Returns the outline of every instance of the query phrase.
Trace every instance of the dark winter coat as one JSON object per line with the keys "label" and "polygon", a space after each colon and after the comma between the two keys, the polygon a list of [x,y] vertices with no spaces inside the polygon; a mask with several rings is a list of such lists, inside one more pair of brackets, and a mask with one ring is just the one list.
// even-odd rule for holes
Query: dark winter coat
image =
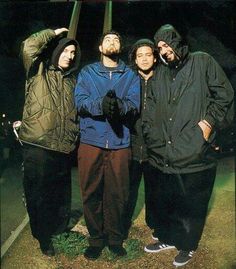
{"label": "dark winter coat", "polygon": [[[140,162],[147,161],[147,151],[146,146],[143,135],[142,128],[142,120],[143,112],[146,108],[146,101],[148,92],[152,90],[150,89],[151,85],[151,81],[154,77],[150,77],[147,81],[140,75],[141,85],[141,94],[140,107],[140,111],[137,115],[133,120],[131,124],[131,143],[132,155],[132,159],[137,161]],[[155,58],[157,58],[154,42],[149,39],[144,38],[146,39],[140,39],[134,43],[129,52],[129,62],[131,67],[138,73],[138,67],[135,61],[136,59],[136,53],[139,47],[147,46],[150,47],[153,51]],[[153,65],[153,69],[155,68]]]}
{"label": "dark winter coat", "polygon": [[[172,47],[181,58],[175,67],[171,67],[163,65],[157,67],[152,86],[152,94],[148,96],[147,103],[147,109],[145,112],[144,134],[147,145],[150,163],[164,172],[169,173],[188,173],[205,170],[216,165],[212,144],[214,140],[217,128],[223,123],[227,112],[233,100],[233,90],[231,85],[222,69],[214,59],[209,54],[202,52],[188,53],[188,47],[182,45],[181,38],[174,28],[169,25],[160,29],[155,36],[156,43],[162,40]],[[208,141],[204,140],[202,131],[198,124],[200,120],[205,120],[210,123],[213,129]]]}
{"label": "dark winter coat", "polygon": [[[59,40],[54,31],[49,29],[37,33],[31,36],[23,42],[22,49],[22,56],[27,78],[26,83],[25,102],[22,123],[19,135],[21,140],[25,143],[60,152],[67,153],[71,152],[75,147],[78,134],[77,111],[74,102],[74,89],[76,82],[76,78],[73,72],[78,69],[79,58],[80,54],[79,44],[74,40],[64,38]],[[73,42],[77,48],[77,54],[73,65],[70,70],[64,72],[57,66],[59,57],[64,48]]]}
{"label": "dark winter coat", "polygon": [[143,125],[143,112],[146,108],[147,99],[147,95],[151,90],[152,77],[147,80],[144,80],[140,75],[141,81],[141,103],[140,112],[135,118],[132,125],[131,130],[131,143],[132,155],[132,159],[140,162],[147,161],[147,152],[145,140],[144,140],[142,127]]}

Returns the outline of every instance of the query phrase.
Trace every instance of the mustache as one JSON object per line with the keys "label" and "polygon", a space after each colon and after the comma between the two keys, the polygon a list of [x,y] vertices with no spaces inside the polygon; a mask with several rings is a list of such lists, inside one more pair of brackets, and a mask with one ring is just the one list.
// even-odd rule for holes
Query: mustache
{"label": "mustache", "polygon": [[120,55],[120,50],[115,49],[113,50],[108,49],[106,50],[102,53],[102,54],[106,56],[116,56]]}

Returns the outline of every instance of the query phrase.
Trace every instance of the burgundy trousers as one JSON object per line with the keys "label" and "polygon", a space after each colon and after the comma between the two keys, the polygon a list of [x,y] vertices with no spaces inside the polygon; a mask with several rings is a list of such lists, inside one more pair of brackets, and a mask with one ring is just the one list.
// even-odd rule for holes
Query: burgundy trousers
{"label": "burgundy trousers", "polygon": [[79,177],[83,206],[84,216],[90,236],[89,241],[90,246],[121,245],[124,239],[124,213],[128,198],[129,190],[129,165],[131,158],[131,153],[130,148],[114,150],[101,148],[85,144],[80,144],[78,151],[78,157]]}

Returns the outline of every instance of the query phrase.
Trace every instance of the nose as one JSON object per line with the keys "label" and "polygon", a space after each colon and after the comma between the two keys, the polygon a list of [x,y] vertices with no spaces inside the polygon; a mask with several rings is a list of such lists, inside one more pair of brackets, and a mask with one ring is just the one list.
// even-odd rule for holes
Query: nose
{"label": "nose", "polygon": [[72,53],[68,53],[67,56],[69,59],[72,59],[73,57]]}
{"label": "nose", "polygon": [[65,53],[65,56],[70,60],[72,60],[74,55],[74,54],[68,51],[68,52]]}

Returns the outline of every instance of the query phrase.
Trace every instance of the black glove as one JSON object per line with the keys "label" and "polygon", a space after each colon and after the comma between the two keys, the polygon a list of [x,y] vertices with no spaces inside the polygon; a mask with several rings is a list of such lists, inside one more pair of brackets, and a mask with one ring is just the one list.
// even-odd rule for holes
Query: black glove
{"label": "black glove", "polygon": [[103,114],[108,117],[112,117],[116,112],[117,108],[117,99],[116,94],[114,90],[109,90],[104,98],[103,97],[102,106]]}
{"label": "black glove", "polygon": [[106,97],[105,95],[102,101],[102,107],[103,113],[106,117],[107,116],[110,114],[110,105],[111,99],[110,97],[106,95]]}
{"label": "black glove", "polygon": [[112,117],[117,117],[117,118],[121,116],[122,116],[122,106],[123,108],[122,100],[120,98],[116,97],[114,98],[113,98],[111,103],[110,104],[110,113]]}

